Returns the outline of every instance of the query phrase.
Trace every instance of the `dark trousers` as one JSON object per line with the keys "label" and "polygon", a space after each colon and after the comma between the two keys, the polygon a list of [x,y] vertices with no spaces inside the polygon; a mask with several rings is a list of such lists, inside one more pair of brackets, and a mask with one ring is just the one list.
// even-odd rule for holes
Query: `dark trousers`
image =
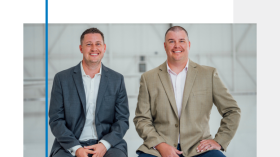
{"label": "dark trousers", "polygon": [[[113,148],[111,147],[106,153],[104,156],[105,157],[127,157],[124,152],[119,149],[115,148]],[[73,156],[69,151],[64,149],[60,149],[53,157],[73,157]],[[98,143],[98,141],[96,140],[90,140],[86,141],[83,141],[79,143],[84,147],[84,146],[88,146],[93,145]],[[92,157],[93,156],[92,154],[88,154],[88,157]]]}
{"label": "dark trousers", "polygon": [[[225,156],[221,151],[217,150],[211,150],[209,151],[208,151],[204,153],[200,154],[196,156],[193,157],[225,157]],[[140,156],[137,157],[156,157],[156,156],[144,153],[144,152],[139,151],[136,153]],[[177,150],[181,151],[180,143],[179,145],[178,143]],[[183,155],[179,155],[179,157],[184,157]]]}

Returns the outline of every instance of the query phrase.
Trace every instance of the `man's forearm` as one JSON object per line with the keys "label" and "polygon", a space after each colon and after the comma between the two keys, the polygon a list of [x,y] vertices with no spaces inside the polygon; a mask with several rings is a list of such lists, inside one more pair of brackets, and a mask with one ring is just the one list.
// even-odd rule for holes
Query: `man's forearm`
{"label": "man's forearm", "polygon": [[111,131],[107,134],[102,137],[102,140],[104,140],[110,144],[113,147],[123,140],[123,138],[125,134],[129,127],[129,117],[128,100],[124,82],[124,80],[123,76],[122,76],[120,84],[118,91],[118,94],[115,101],[115,105],[114,112],[115,110],[114,117],[114,122],[111,126],[110,129]]}
{"label": "man's forearm", "polygon": [[61,86],[61,82],[59,76],[60,75],[55,75],[53,83],[53,88],[52,88],[50,105],[49,112],[49,124],[52,132],[55,137],[62,147],[66,150],[73,147],[73,146],[80,145],[79,141],[76,138],[72,131],[70,130],[66,127],[65,114],[62,91]]}
{"label": "man's forearm", "polygon": [[214,69],[213,74],[213,101],[222,117],[220,128],[219,128],[217,133],[215,136],[214,140],[216,141],[226,150],[227,147],[229,143],[232,139],[236,132],[239,124],[241,115],[241,111],[236,102],[226,88],[220,79],[216,69]]}

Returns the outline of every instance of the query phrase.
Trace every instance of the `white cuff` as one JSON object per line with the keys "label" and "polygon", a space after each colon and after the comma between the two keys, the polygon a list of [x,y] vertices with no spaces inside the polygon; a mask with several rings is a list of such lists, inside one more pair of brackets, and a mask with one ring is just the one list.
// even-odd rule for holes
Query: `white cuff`
{"label": "white cuff", "polygon": [[77,150],[78,149],[82,147],[81,145],[77,145],[67,150],[74,156],[75,156],[75,154]]}
{"label": "white cuff", "polygon": [[101,143],[106,147],[107,151],[111,148],[111,144],[108,142],[104,140],[100,140],[99,143]]}

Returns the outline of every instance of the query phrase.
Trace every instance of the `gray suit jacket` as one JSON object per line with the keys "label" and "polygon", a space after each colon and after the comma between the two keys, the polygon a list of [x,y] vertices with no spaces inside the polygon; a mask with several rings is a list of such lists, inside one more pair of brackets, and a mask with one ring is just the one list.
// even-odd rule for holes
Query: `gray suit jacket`
{"label": "gray suit jacket", "polygon": [[[60,72],[55,75],[51,94],[51,98],[49,112],[49,124],[52,132],[55,138],[51,152],[50,157],[54,155],[59,149],[64,149],[66,150],[76,145],[80,145],[78,138],[79,139],[85,123],[86,104],[86,100],[84,87],[81,73],[80,62],[78,65]],[[125,88],[124,79],[122,75],[106,67],[102,63],[102,70],[96,105],[95,117],[95,121],[98,140],[103,139],[110,143],[112,147],[118,148],[127,154],[127,145],[123,138],[129,127],[129,114],[127,94]]]}

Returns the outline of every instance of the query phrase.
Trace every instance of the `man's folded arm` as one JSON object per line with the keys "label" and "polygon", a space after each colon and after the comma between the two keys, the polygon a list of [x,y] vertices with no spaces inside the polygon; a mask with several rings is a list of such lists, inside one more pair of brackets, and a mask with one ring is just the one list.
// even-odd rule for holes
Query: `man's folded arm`
{"label": "man's folded arm", "polygon": [[224,150],[225,152],[227,148],[227,147],[235,134],[238,127],[241,115],[241,111],[237,104],[237,103],[233,98],[227,89],[221,81],[217,72],[214,68],[213,75],[213,101],[222,117],[223,117],[221,121],[220,126],[216,135],[215,136],[214,140],[221,145]]}
{"label": "man's folded arm", "polygon": [[157,145],[165,141],[157,132],[153,124],[153,120],[150,109],[152,109],[150,107],[151,105],[149,99],[150,98],[146,83],[146,81],[144,75],[141,76],[141,77],[139,93],[138,97],[138,101],[135,113],[134,123],[136,127],[136,130],[141,138],[144,140],[144,145],[145,145],[149,148],[153,148]]}
{"label": "man's folded arm", "polygon": [[[129,127],[129,115],[128,100],[124,82],[124,79],[122,75],[120,86],[115,102],[115,107],[114,122],[111,127],[110,129],[110,133],[107,134],[103,136],[104,137],[100,140],[104,140],[107,142],[113,147],[123,140],[123,138],[125,134]],[[107,149],[106,145],[105,146]]]}
{"label": "man's folded arm", "polygon": [[60,79],[58,74],[56,74],[54,78],[53,86],[52,88],[50,105],[49,112],[49,123],[51,130],[53,134],[56,138],[57,140],[64,149],[67,150],[75,146],[80,145],[79,141],[76,138],[72,132],[66,127],[66,123],[64,115],[64,107],[63,102],[62,89]]}

